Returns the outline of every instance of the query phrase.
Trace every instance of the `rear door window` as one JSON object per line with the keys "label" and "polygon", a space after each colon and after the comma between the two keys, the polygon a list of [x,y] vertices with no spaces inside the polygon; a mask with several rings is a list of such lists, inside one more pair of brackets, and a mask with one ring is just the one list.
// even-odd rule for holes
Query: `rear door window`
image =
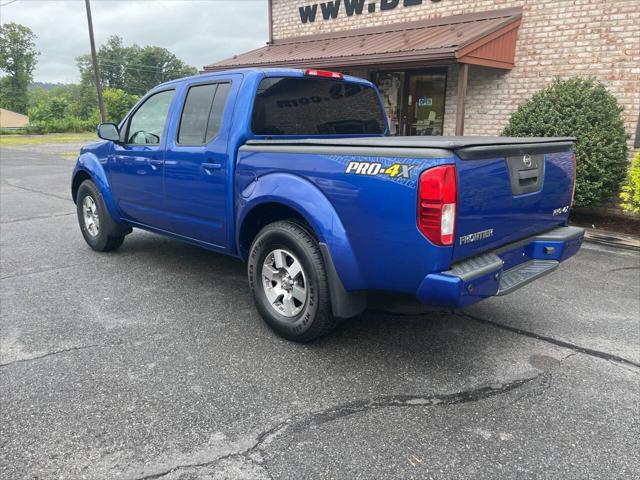
{"label": "rear door window", "polygon": [[218,134],[231,83],[212,83],[214,84],[199,85],[191,87],[187,94],[179,126],[177,143],[184,145],[201,145],[209,142]]}
{"label": "rear door window", "polygon": [[354,83],[313,78],[282,78],[275,77],[262,79],[255,100],[252,118],[252,129],[255,135],[317,135],[350,134],[382,134],[385,129],[385,117],[377,95],[371,87]]}

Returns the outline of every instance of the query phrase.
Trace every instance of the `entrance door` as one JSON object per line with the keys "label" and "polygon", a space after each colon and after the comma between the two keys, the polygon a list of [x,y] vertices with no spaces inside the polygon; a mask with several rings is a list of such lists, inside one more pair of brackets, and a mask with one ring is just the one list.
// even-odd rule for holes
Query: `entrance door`
{"label": "entrance door", "polygon": [[373,76],[373,81],[377,86],[380,93],[388,120],[390,132],[391,136],[404,135],[404,128],[402,108],[403,104],[403,96],[405,80],[405,72],[375,72]]}
{"label": "entrance door", "polygon": [[442,135],[443,133],[446,80],[446,73],[444,72],[418,73],[407,72],[406,89],[406,114],[405,135],[415,136],[436,135]]}

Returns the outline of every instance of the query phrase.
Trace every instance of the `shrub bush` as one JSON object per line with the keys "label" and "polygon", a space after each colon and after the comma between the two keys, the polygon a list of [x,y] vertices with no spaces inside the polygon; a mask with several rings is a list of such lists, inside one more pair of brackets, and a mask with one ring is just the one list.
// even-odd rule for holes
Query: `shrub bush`
{"label": "shrub bush", "polygon": [[27,126],[18,128],[10,128],[0,129],[0,135],[39,135],[48,133],[46,128],[42,125],[38,125],[28,124]]}
{"label": "shrub bush", "polygon": [[626,181],[622,188],[620,195],[622,201],[621,206],[626,211],[637,214],[640,214],[640,150],[636,155],[629,169]]}
{"label": "shrub bush", "polygon": [[82,120],[76,117],[62,117],[64,118],[51,120],[44,125],[47,133],[61,133],[72,132],[74,133],[91,131],[96,129],[97,122],[90,120]]}
{"label": "shrub bush", "polygon": [[620,184],[625,177],[627,166],[627,136],[621,114],[622,110],[614,96],[608,92],[603,84],[592,79],[573,78],[568,80],[555,80],[550,86],[539,92],[514,112],[507,127],[503,130],[503,135],[512,136],[570,136],[576,138],[577,175],[575,201],[576,206],[586,206],[603,203],[613,198],[618,191]]}

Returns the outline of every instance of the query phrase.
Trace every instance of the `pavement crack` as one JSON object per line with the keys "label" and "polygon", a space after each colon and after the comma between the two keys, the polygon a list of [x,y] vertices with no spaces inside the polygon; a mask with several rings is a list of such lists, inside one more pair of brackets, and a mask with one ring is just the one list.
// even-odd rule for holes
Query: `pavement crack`
{"label": "pavement crack", "polygon": [[240,457],[261,467],[269,474],[265,466],[254,457],[261,456],[260,452],[278,437],[284,434],[297,433],[309,428],[348,417],[360,413],[386,408],[433,407],[444,407],[478,401],[513,391],[539,378],[549,376],[548,371],[539,375],[510,382],[491,385],[454,393],[428,396],[424,395],[390,395],[354,401],[315,412],[295,415],[284,420],[259,434],[252,445],[242,450],[229,453],[206,462],[177,465],[161,472],[133,478],[132,480],[156,480],[181,469],[209,467],[228,459]]}
{"label": "pavement crack", "polygon": [[[513,406],[518,403],[525,398],[534,398],[539,397],[545,393],[551,387],[551,383],[553,379],[553,374],[549,371],[545,371],[538,377],[541,379],[540,384],[540,388],[535,391],[527,391],[519,395],[512,400],[489,411],[484,417],[501,410],[504,410]],[[561,361],[565,360],[568,357],[564,357]]]}
{"label": "pavement crack", "polygon": [[619,268],[615,268],[607,271],[606,274],[614,273],[622,271],[633,270],[640,270],[640,267],[621,267]]}
{"label": "pavement crack", "polygon": [[464,312],[454,310],[453,314],[475,321],[479,323],[488,325],[514,333],[549,343],[561,347],[570,349],[576,352],[588,355],[594,357],[623,364],[629,365],[640,368],[640,363],[617,355],[581,346],[551,337],[539,334],[486,319]]}
{"label": "pavement crack", "polygon": [[573,350],[573,351],[620,364],[625,364],[640,368],[640,363],[617,355],[581,346],[551,337],[539,334],[486,319],[457,310],[443,310],[415,313],[410,313],[394,312],[382,309],[367,310],[369,311],[403,317],[418,317],[428,315],[435,313],[451,313],[454,315],[472,320],[479,323],[488,325],[514,333],[550,343],[554,345]]}
{"label": "pavement crack", "polygon": [[11,187],[15,188],[32,193],[36,193],[53,198],[69,201],[73,200],[71,197],[67,196],[58,195],[51,193],[19,185],[12,183],[5,179],[4,182]]}
{"label": "pavement crack", "polygon": [[141,341],[115,341],[108,343],[101,343],[75,346],[49,352],[27,358],[19,359],[6,363],[0,364],[0,368],[7,367],[17,364],[34,361],[57,355],[97,348],[124,347],[130,346],[137,347],[145,344],[158,342],[161,339],[165,338],[165,336],[161,336],[151,335],[150,339]]}
{"label": "pavement crack", "polygon": [[70,212],[68,213],[64,213],[49,215],[40,215],[28,217],[19,218],[11,220],[0,222],[2,225],[6,224],[10,224],[30,221],[33,220],[47,219],[52,218],[56,218],[65,216],[76,215],[76,212]]}
{"label": "pavement crack", "polygon": [[516,389],[539,377],[539,376],[521,379],[506,383],[479,387],[475,389],[449,394],[429,396],[417,395],[399,395],[381,396],[376,398],[360,400],[344,404],[311,414],[297,421],[287,420],[276,427],[264,433],[259,439],[258,444],[267,443],[278,435],[284,430],[289,430],[295,432],[303,430],[311,426],[316,426],[363,412],[392,407],[439,406],[447,406],[478,401],[497,395],[503,394]]}
{"label": "pavement crack", "polygon": [[77,346],[59,350],[48,352],[40,355],[22,359],[0,364],[0,368],[8,367],[17,364],[29,362],[52,356],[62,354],[94,348],[99,348],[116,345],[117,344],[93,344],[91,345]]}
{"label": "pavement crack", "polygon": [[194,468],[202,468],[212,466],[221,462],[228,459],[240,456],[244,456],[243,453],[245,452],[233,452],[216,458],[210,461],[191,464],[183,464],[175,466],[170,469],[164,471],[151,474],[145,476],[132,478],[131,480],[152,480],[160,478],[170,474],[177,470],[187,469]]}
{"label": "pavement crack", "polygon": [[84,263],[79,263],[63,266],[47,268],[42,269],[28,272],[23,272],[4,276],[0,277],[0,280],[4,280],[21,277],[43,273],[45,273],[77,267],[86,265],[86,263],[82,262]]}

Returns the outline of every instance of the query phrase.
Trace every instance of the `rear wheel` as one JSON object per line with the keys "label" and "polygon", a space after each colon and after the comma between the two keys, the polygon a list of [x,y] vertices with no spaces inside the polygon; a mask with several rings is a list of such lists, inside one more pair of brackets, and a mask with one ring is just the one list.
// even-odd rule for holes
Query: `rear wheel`
{"label": "rear wheel", "polygon": [[121,227],[114,222],[105,206],[101,193],[91,180],[85,180],[80,186],[78,190],[76,201],[78,221],[83,236],[88,245],[93,249],[97,251],[110,251],[118,249],[122,244],[127,231],[125,227]]}
{"label": "rear wheel", "polygon": [[316,240],[304,227],[292,221],[278,221],[263,228],[256,237],[250,249],[248,268],[248,275],[251,288],[257,308],[266,323],[277,333],[287,339],[300,342],[306,342],[327,334],[335,327],[337,321],[333,316],[331,310],[327,277],[321,253]]}

